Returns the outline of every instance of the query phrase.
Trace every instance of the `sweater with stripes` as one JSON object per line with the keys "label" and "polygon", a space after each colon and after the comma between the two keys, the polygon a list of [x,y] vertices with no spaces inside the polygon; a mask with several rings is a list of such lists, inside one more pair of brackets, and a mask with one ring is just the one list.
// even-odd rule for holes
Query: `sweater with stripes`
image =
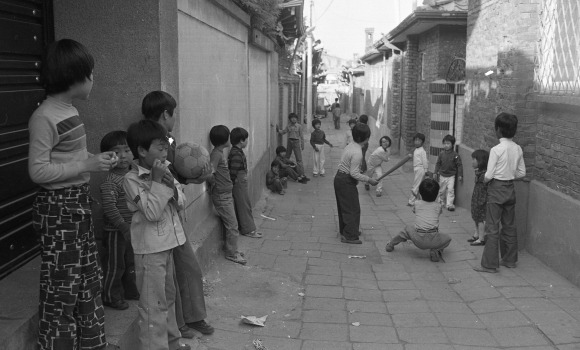
{"label": "sweater with stripes", "polygon": [[128,169],[123,170],[115,168],[110,171],[105,180],[100,186],[101,198],[105,226],[104,227],[104,231],[117,231],[122,229],[124,224],[130,224],[133,213],[128,209],[125,192],[123,187],[124,175],[130,170]]}

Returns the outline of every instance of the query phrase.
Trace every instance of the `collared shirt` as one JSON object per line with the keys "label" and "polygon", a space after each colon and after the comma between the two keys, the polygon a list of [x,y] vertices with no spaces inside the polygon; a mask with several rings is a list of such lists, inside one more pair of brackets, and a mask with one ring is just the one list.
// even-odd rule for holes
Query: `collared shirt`
{"label": "collared shirt", "polygon": [[177,189],[178,199],[174,199],[175,191],[164,184],[152,181],[149,170],[139,166],[138,162],[134,162],[131,171],[125,175],[123,187],[126,193],[128,207],[133,213],[131,225],[131,242],[135,254],[149,254],[169,250],[185,243],[186,237],[178,213],[184,207],[185,197],[178,182],[174,179],[174,184]]}
{"label": "collared shirt", "polygon": [[329,141],[327,141],[325,135],[324,131],[323,131],[319,129],[317,130],[315,129],[311,134],[310,143],[313,147],[316,145],[322,145],[326,143],[326,144],[331,145]]}
{"label": "collared shirt", "polygon": [[128,173],[129,169],[122,170],[115,168],[110,170],[105,180],[100,186],[101,200],[105,225],[104,226],[104,231],[117,231],[123,228],[124,224],[130,224],[133,214],[133,212],[128,209],[125,192],[123,188],[124,176]]}
{"label": "collared shirt", "polygon": [[456,176],[456,173],[459,177],[463,177],[463,171],[462,162],[460,156],[454,151],[452,149],[448,150],[443,150],[439,155],[436,162],[435,169],[434,173],[446,177]]}
{"label": "collared shirt", "polygon": [[505,181],[523,177],[526,175],[526,169],[523,157],[523,152],[520,146],[508,138],[500,138],[500,143],[492,148],[491,147],[487,169],[485,176],[486,180],[496,179]]}
{"label": "collared shirt", "polygon": [[338,170],[351,176],[358,181],[369,182],[369,177],[360,173],[360,166],[363,158],[362,153],[362,148],[360,144],[354,142],[346,146],[342,154],[340,163],[338,167]]}
{"label": "collared shirt", "polygon": [[302,143],[303,141],[302,128],[300,124],[296,123],[297,124],[293,124],[289,123],[283,130],[280,130],[281,134],[285,134],[288,133],[288,138],[291,139],[297,139],[301,140]]}
{"label": "collared shirt", "polygon": [[436,201],[432,202],[428,202],[421,200],[415,201],[413,210],[415,214],[415,228],[428,231],[428,230],[437,229],[439,224],[439,217],[442,211],[442,205]]}
{"label": "collared shirt", "polygon": [[228,155],[228,166],[231,179],[234,183],[237,178],[239,173],[243,175],[247,174],[247,160],[245,155],[242,149],[236,146],[232,146],[232,147]]}
{"label": "collared shirt", "polygon": [[369,157],[368,162],[368,166],[371,167],[376,167],[380,166],[383,162],[388,162],[390,153],[390,149],[385,149],[381,146],[380,146],[376,149],[375,149]]}
{"label": "collared shirt", "polygon": [[425,151],[423,147],[419,147],[414,149],[413,156],[413,166],[414,168],[418,168],[422,167],[426,171],[428,171],[429,164],[427,156]]}
{"label": "collared shirt", "polygon": [[213,169],[214,183],[212,187],[212,192],[219,193],[223,193],[232,192],[233,184],[231,179],[229,170],[222,150],[215,148],[210,152],[210,159]]}

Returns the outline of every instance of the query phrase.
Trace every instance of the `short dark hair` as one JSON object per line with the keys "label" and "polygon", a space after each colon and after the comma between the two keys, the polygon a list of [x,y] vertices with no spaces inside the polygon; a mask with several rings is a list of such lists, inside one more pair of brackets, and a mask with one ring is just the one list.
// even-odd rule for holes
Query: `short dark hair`
{"label": "short dark hair", "polygon": [[110,151],[113,147],[121,145],[128,145],[127,140],[127,132],[122,130],[116,130],[118,131],[113,131],[106,134],[102,139],[100,143],[100,151],[105,152]]}
{"label": "short dark hair", "polygon": [[444,143],[445,141],[449,141],[452,145],[453,146],[454,146],[456,141],[455,137],[449,134],[445,136],[444,137],[442,141]]}
{"label": "short dark hair", "polygon": [[355,124],[355,125],[357,124],[357,120],[353,118],[351,120],[350,118],[347,122],[348,125]]}
{"label": "short dark hair", "polygon": [[338,98],[334,98],[336,99],[334,100],[338,102],[339,99]]}
{"label": "short dark hair", "polygon": [[413,138],[413,140],[418,139],[420,139],[424,144],[425,140],[425,135],[421,133],[416,133]]}
{"label": "short dark hair", "polygon": [[438,183],[434,180],[430,178],[426,178],[419,184],[419,194],[421,195],[421,199],[426,202],[434,202],[437,198],[440,187]]}
{"label": "short dark hair", "polygon": [[392,144],[392,139],[391,141],[390,137],[386,136],[382,136],[379,141],[379,145],[383,144],[382,143],[382,140],[385,139],[389,142],[389,148]]}
{"label": "short dark hair", "polygon": [[358,120],[360,123],[367,124],[368,122],[368,116],[366,114],[362,114],[359,118]]}
{"label": "short dark hair", "polygon": [[283,146],[278,146],[275,151],[276,151],[276,154],[279,155],[281,154],[279,153],[286,152],[287,152],[287,149]]}
{"label": "short dark hair", "polygon": [[248,139],[249,135],[248,131],[245,129],[240,127],[236,127],[231,130],[230,135],[230,141],[232,145],[235,145],[247,139]]}
{"label": "short dark hair", "polygon": [[277,160],[275,160],[271,162],[271,168],[274,167],[278,167],[280,166],[280,162]]}
{"label": "short dark hair", "polygon": [[474,151],[471,155],[471,157],[477,161],[478,169],[478,170],[482,171],[487,169],[487,166],[489,158],[489,152],[485,150],[479,149]]}
{"label": "short dark hair", "polygon": [[513,138],[515,135],[517,130],[518,120],[517,116],[513,114],[502,112],[496,116],[495,121],[495,129],[500,131],[502,137],[509,138]]}
{"label": "short dark hair", "polygon": [[318,118],[314,118],[312,121],[312,123],[311,123],[313,127],[318,124],[321,124],[321,122]]}
{"label": "short dark hair", "polygon": [[146,119],[150,119],[158,122],[161,115],[165,110],[172,116],[177,105],[176,101],[169,93],[162,91],[154,91],[147,94],[144,98],[142,102],[141,110],[143,115]]}
{"label": "short dark hair", "polygon": [[297,114],[293,112],[289,114],[288,117],[289,120],[293,118],[297,118],[295,119],[299,120],[299,118]]}
{"label": "short dark hair", "polygon": [[352,130],[353,141],[357,143],[363,142],[369,138],[371,134],[370,128],[366,124],[358,123],[357,123]]}
{"label": "short dark hair", "polygon": [[222,125],[217,125],[213,127],[212,127],[209,135],[210,141],[214,147],[217,147],[225,144],[228,142],[230,134],[229,128],[226,127],[228,126]]}
{"label": "short dark hair", "polygon": [[49,45],[45,53],[41,76],[42,76],[42,82],[47,94],[55,94],[68,91],[71,86],[77,83],[81,83],[88,79],[90,80],[94,67],[94,59],[86,47],[76,41],[69,39],[62,39]]}
{"label": "short dark hair", "polygon": [[130,125],[127,131],[127,142],[133,154],[134,158],[139,158],[138,147],[142,147],[144,149],[149,150],[152,142],[158,140],[169,142],[167,138],[167,131],[163,125],[152,120],[144,119]]}

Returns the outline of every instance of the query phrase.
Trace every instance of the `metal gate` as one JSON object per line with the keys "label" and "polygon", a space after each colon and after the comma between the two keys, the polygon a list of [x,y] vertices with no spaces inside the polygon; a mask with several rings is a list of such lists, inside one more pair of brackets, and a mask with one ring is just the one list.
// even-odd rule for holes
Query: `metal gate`
{"label": "metal gate", "polygon": [[37,255],[39,246],[31,222],[31,205],[38,187],[28,177],[27,163],[29,135],[28,130],[28,120],[32,113],[44,98],[45,94],[40,83],[41,58],[46,44],[53,40],[52,2],[48,0],[31,0],[27,1],[3,0],[0,3],[0,185],[0,278],[4,277]]}

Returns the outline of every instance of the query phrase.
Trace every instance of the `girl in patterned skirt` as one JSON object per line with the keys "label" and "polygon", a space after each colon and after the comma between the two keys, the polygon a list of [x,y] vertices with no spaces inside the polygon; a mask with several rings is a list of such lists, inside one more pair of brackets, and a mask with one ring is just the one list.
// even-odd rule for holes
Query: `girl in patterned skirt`
{"label": "girl in patterned skirt", "polygon": [[476,229],[472,238],[468,239],[472,246],[481,246],[485,244],[485,240],[484,227],[486,215],[487,193],[487,185],[484,181],[484,176],[486,172],[489,155],[487,151],[479,149],[472,153],[472,165],[475,171],[475,184],[472,196],[471,205],[471,211],[472,219],[474,220]]}

